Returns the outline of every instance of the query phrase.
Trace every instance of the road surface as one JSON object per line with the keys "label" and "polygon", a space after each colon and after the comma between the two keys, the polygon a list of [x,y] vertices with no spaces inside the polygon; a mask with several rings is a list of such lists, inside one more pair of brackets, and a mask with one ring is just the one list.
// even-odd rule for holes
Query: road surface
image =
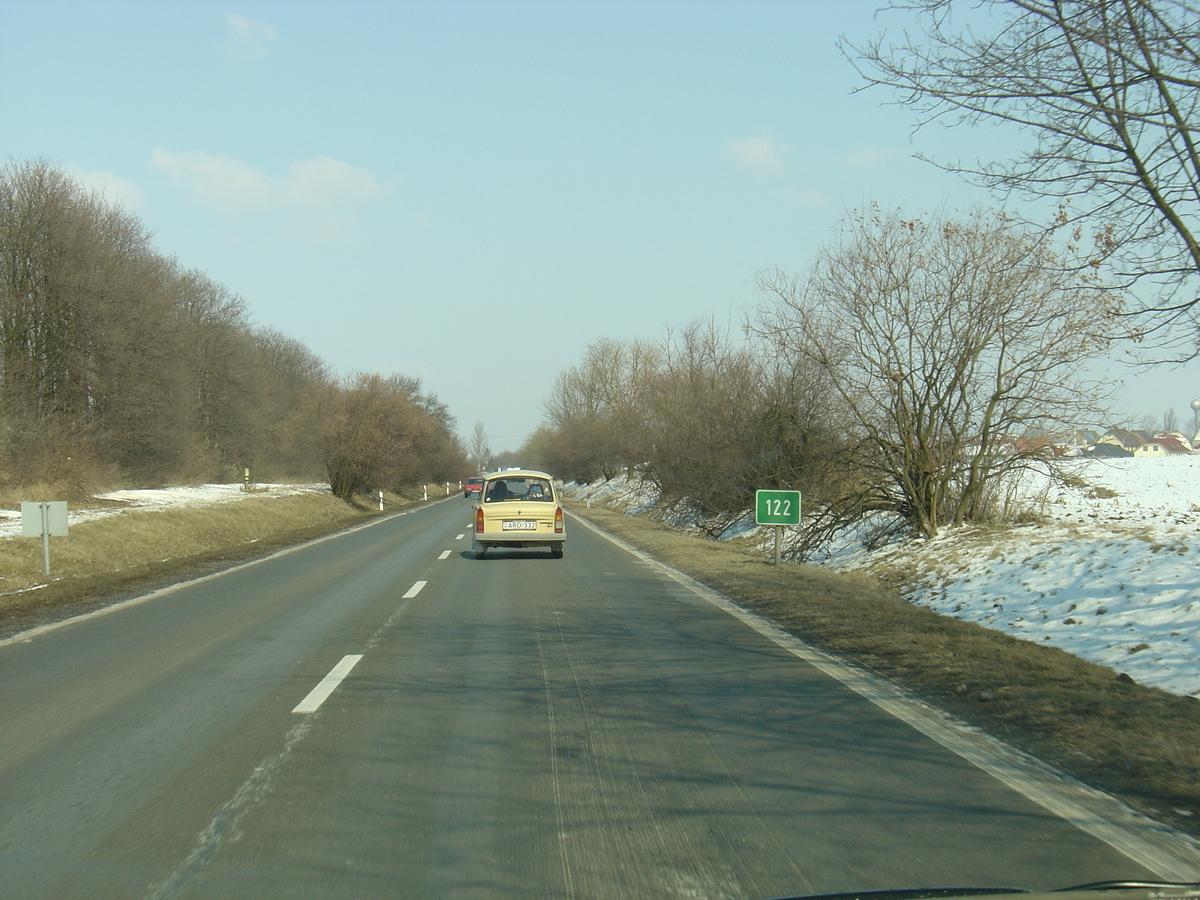
{"label": "road surface", "polygon": [[148,597],[109,613],[0,643],[0,896],[18,898],[410,897],[415,898],[751,898],[891,886],[992,884],[1047,888],[1108,878],[1147,878],[1155,872],[1027,799],[734,617],[661,569],[572,521],[564,560],[534,550],[495,551],[479,562],[470,554],[471,503],[456,497]]}

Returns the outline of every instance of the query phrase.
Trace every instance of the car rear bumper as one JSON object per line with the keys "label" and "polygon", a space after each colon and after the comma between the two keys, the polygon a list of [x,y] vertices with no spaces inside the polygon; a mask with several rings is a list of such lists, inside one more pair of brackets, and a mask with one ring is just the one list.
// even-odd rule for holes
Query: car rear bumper
{"label": "car rear bumper", "polygon": [[487,532],[473,534],[473,543],[477,548],[479,545],[501,547],[545,546],[549,544],[562,544],[565,540],[565,534],[561,532],[555,533],[547,533],[527,532],[523,533],[499,532]]}

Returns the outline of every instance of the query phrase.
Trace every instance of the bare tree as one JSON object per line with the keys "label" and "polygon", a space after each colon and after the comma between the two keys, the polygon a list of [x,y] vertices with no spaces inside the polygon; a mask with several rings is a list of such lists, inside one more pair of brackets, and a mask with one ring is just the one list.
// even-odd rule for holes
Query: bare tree
{"label": "bare tree", "polygon": [[[1118,285],[1136,288],[1143,304],[1133,311],[1158,350],[1192,356],[1200,351],[1200,299],[1197,295],[1200,255],[1197,214],[1200,204],[1200,11],[1186,0],[930,0],[898,0],[888,8],[923,14],[924,34],[892,46],[880,39],[861,47],[846,42],[843,47],[871,83],[895,89],[901,101],[921,113],[921,125],[937,121],[950,125],[995,120],[1011,123],[1036,137],[1035,147],[1016,161],[934,161],[1004,194],[1052,199],[1061,204],[1061,224],[1089,222],[1096,246],[1091,264],[1107,264]],[[970,14],[967,7],[981,12],[971,20],[989,33],[954,29],[955,13]]]}
{"label": "bare tree", "polygon": [[244,301],[197,270],[171,273],[172,314],[167,323],[175,339],[176,359],[185,386],[178,401],[186,415],[191,437],[190,462],[197,475],[211,474],[226,478],[240,476],[239,467],[250,465],[253,454],[253,437],[260,419],[257,384],[258,346],[247,322]]}
{"label": "bare tree", "polygon": [[429,410],[419,379],[398,375],[387,377],[361,374],[346,380],[331,403],[321,429],[326,468],[332,493],[350,503],[358,493],[397,489],[427,480],[448,481],[451,471],[460,471],[465,461],[460,446],[438,414]]}
{"label": "bare tree", "polygon": [[896,513],[921,533],[933,536],[943,524],[983,519],[992,514],[996,488],[1009,477],[1047,456],[1038,438],[1093,414],[1100,388],[1081,379],[1087,362],[1104,351],[1113,329],[1113,301],[1105,291],[1067,274],[1042,236],[1018,229],[1001,217],[976,213],[958,221],[876,214],[849,218],[840,243],[824,253],[805,282],[771,272],[761,279],[769,299],[760,312],[760,333],[823,371],[854,422],[854,436],[845,449],[860,473],[855,491],[843,499],[846,515],[855,517],[878,511]]}
{"label": "bare tree", "polygon": [[468,452],[475,473],[484,473],[492,452],[482,421],[477,421],[469,441]]}
{"label": "bare tree", "polygon": [[1178,415],[1174,408],[1168,408],[1163,415],[1163,431],[1168,433],[1180,431]]}
{"label": "bare tree", "polygon": [[599,477],[611,478],[628,465],[635,464],[644,453],[643,445],[646,391],[650,384],[648,373],[655,371],[659,361],[659,350],[651,344],[639,341],[623,343],[610,339],[602,339],[589,346],[581,363],[560,373],[544,403],[545,420],[565,439],[558,443],[557,461],[565,469],[555,472],[563,477],[589,480]]}
{"label": "bare tree", "polygon": [[256,365],[247,376],[253,378],[257,403],[255,441],[248,464],[254,467],[258,480],[315,479],[324,471],[319,427],[336,394],[336,386],[327,365],[305,345],[272,329],[259,329],[254,335]]}
{"label": "bare tree", "polygon": [[739,515],[752,505],[754,487],[775,486],[758,483],[757,473],[778,453],[775,436],[762,427],[769,402],[763,362],[750,344],[736,339],[709,322],[694,322],[663,340],[661,363],[646,388],[644,473],[655,482],[667,502],[715,519],[713,525],[719,529],[721,514]]}
{"label": "bare tree", "polygon": [[[149,234],[139,221],[82,189],[62,172],[43,162],[11,163],[0,172],[0,405],[17,441],[30,443],[29,451],[45,456],[58,452],[74,457],[97,451],[122,468],[155,477],[177,460],[187,435],[179,411],[175,348],[163,324],[170,307],[168,267],[149,245]],[[41,435],[47,428],[60,437],[51,448]]]}
{"label": "bare tree", "polygon": [[846,464],[845,448],[853,441],[853,423],[844,403],[839,398],[828,372],[788,345],[769,338],[759,350],[765,391],[764,405],[757,425],[762,449],[755,488],[793,488],[802,490],[808,509],[818,508],[847,493],[847,479],[853,479],[853,469]]}

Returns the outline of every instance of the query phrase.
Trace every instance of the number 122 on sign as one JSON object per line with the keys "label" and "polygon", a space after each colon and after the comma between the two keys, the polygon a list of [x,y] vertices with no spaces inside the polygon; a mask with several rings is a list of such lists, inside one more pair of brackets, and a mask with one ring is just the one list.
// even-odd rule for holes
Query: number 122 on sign
{"label": "number 122 on sign", "polygon": [[801,497],[799,491],[770,490],[758,490],[756,494],[756,524],[779,525],[798,525],[800,521],[800,503]]}

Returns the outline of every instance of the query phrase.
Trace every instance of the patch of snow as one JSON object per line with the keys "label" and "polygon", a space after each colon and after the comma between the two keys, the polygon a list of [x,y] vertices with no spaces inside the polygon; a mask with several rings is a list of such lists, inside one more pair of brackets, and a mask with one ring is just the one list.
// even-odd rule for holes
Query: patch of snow
{"label": "patch of snow", "polygon": [[565,490],[577,499],[588,501],[599,501],[611,506],[623,508],[627,515],[639,515],[653,508],[659,500],[659,493],[650,485],[623,475],[612,479],[601,480],[588,484],[573,483],[565,486]]}

